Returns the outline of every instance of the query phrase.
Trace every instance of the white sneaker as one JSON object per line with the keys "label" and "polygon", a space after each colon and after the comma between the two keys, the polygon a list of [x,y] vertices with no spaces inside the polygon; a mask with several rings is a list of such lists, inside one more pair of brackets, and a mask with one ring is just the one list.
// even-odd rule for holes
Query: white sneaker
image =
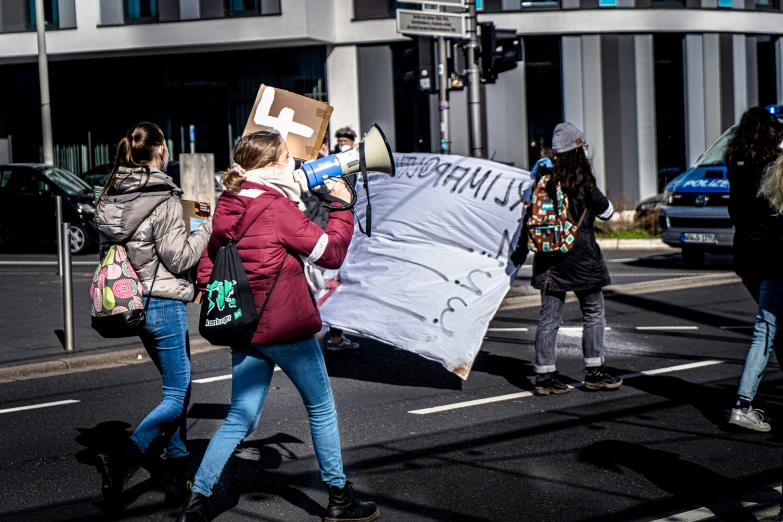
{"label": "white sneaker", "polygon": [[327,344],[327,349],[331,351],[336,351],[355,350],[360,348],[359,342],[352,341],[344,335],[339,342],[334,342],[330,339]]}
{"label": "white sneaker", "polygon": [[729,423],[735,425],[748,429],[761,432],[769,432],[771,429],[770,425],[763,420],[763,410],[757,410],[750,407],[746,413],[740,408],[732,408],[730,416]]}

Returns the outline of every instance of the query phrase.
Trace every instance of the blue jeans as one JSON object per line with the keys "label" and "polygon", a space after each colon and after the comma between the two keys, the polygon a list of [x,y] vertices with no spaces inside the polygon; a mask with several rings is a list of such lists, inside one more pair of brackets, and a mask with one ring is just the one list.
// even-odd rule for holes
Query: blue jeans
{"label": "blue jeans", "polygon": [[[756,393],[773,348],[783,349],[783,341],[776,327],[783,312],[783,280],[753,280],[745,278],[742,281],[758,305],[758,307],[751,344],[746,360],[738,392],[739,395],[752,400]],[[779,359],[783,362],[782,354],[778,353]]]}
{"label": "blue jeans", "polygon": [[[542,302],[535,340],[535,356],[534,373],[550,373],[556,371],[556,345],[557,337],[561,324],[566,292],[556,291],[542,291]],[[604,335],[606,326],[603,293],[599,287],[598,289],[582,290],[574,292],[579,302],[583,317],[583,326],[582,343],[585,368],[598,367],[604,365]]]}
{"label": "blue jeans", "polygon": [[346,481],[343,469],[336,413],[323,355],[314,335],[297,341],[272,343],[238,348],[232,346],[232,398],[230,410],[226,419],[211,440],[194,480],[192,490],[209,497],[229,458],[241,441],[254,431],[258,423],[276,363],[297,387],[308,413],[311,433],[322,480],[330,485],[342,488]]}
{"label": "blue jeans", "polygon": [[186,439],[187,409],[191,393],[190,370],[190,351],[185,304],[175,300],[151,298],[147,314],[146,326],[140,337],[148,354],[162,376],[163,392],[161,402],[139,425],[130,437],[144,453],[153,441],[161,435],[168,437],[167,458],[187,457]]}

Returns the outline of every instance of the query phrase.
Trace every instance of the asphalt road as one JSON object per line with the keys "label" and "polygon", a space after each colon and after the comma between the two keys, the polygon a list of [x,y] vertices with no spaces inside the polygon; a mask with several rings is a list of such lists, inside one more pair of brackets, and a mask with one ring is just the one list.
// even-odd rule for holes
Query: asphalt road
{"label": "asphalt road", "polygon": [[[607,365],[618,374],[633,375],[615,392],[590,393],[578,387],[564,396],[530,397],[536,308],[501,311],[493,322],[470,377],[466,383],[422,358],[365,340],[359,352],[326,355],[338,410],[346,471],[362,495],[379,503],[382,521],[619,521],[702,520],[717,514],[719,520],[770,520],[774,509],[757,510],[752,503],[776,498],[781,477],[781,431],[776,420],[783,419],[783,377],[773,356],[755,404],[768,412],[774,429],[768,434],[732,430],[726,423],[748,345],[755,307],[739,283],[645,294],[607,296]],[[159,377],[151,364],[141,364],[0,385],[0,520],[28,521],[37,520],[87,521],[108,519],[101,511],[98,475],[88,463],[90,454],[129,432],[160,399]],[[319,479],[304,409],[292,383],[278,371],[258,427],[230,461],[214,497],[219,521],[318,521],[328,500]],[[199,462],[209,439],[226,413],[231,380],[194,383],[189,433],[193,462]],[[163,507],[161,460],[153,455],[131,483],[124,520],[172,521],[176,511]],[[567,304],[558,350],[560,371],[577,385],[582,377],[578,305]],[[620,262],[610,264],[614,278],[672,278],[687,273],[671,255],[638,261],[624,252]],[[193,380],[227,375],[230,367],[227,350],[196,355],[193,365]],[[728,271],[730,260],[714,258],[706,271]],[[34,409],[5,410],[63,401],[80,401]]]}

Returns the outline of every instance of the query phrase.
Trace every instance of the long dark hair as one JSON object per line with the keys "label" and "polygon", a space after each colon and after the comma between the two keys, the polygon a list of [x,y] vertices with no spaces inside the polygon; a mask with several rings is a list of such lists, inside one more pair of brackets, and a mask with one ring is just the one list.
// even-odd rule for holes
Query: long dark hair
{"label": "long dark hair", "polygon": [[591,165],[582,148],[580,147],[570,151],[559,153],[555,156],[553,174],[548,186],[548,192],[553,193],[555,185],[559,182],[564,191],[570,196],[574,196],[578,191],[580,183],[584,185],[585,198],[590,198],[592,191],[596,184]]}
{"label": "long dark hair", "polygon": [[739,124],[728,144],[725,158],[728,166],[734,165],[741,161],[745,161],[759,165],[764,165],[776,159],[781,151],[779,147],[780,142],[783,137],[783,125],[770,113],[765,109],[759,106],[754,106],[747,110],[742,116]]}
{"label": "long dark hair", "polygon": [[150,164],[159,158],[156,152],[157,147],[165,145],[165,135],[159,126],[153,123],[141,122],[129,130],[125,137],[118,143],[114,168],[103,189],[98,200],[98,204],[108,190],[115,186],[120,168],[122,167],[134,170],[142,169],[143,173],[143,179],[142,186],[146,185],[151,175]]}

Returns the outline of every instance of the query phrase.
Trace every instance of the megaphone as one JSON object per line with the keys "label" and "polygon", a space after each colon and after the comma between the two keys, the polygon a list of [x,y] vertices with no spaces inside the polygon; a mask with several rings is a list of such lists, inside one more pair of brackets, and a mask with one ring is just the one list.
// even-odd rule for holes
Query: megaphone
{"label": "megaphone", "polygon": [[390,146],[382,130],[377,124],[373,124],[371,128],[358,145],[346,151],[331,155],[303,164],[301,168],[294,172],[294,177],[301,187],[303,191],[307,192],[331,179],[342,177],[359,172],[362,168],[362,161],[366,171],[378,172],[393,177],[395,173],[395,165]]}

